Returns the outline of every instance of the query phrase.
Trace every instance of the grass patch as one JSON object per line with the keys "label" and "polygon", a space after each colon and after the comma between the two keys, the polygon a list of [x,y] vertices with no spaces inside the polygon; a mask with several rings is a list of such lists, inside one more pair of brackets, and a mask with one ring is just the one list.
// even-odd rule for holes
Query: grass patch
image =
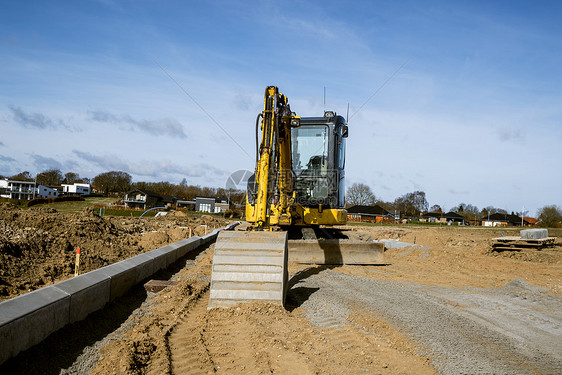
{"label": "grass patch", "polygon": [[107,205],[116,201],[116,198],[98,197],[86,197],[84,201],[78,201],[56,202],[47,204],[43,204],[34,206],[35,207],[48,207],[56,209],[59,212],[65,214],[74,214],[79,213],[88,207],[94,208],[94,206]]}

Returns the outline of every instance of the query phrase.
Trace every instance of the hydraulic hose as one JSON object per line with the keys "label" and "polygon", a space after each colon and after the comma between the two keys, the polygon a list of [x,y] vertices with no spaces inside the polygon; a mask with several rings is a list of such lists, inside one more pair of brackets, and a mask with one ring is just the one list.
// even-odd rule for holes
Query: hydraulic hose
{"label": "hydraulic hose", "polygon": [[256,129],[255,133],[256,141],[255,143],[256,147],[256,164],[257,164],[259,157],[258,152],[259,154],[259,139],[258,134],[259,124],[259,120],[263,115],[264,114],[260,113],[257,115],[256,122]]}

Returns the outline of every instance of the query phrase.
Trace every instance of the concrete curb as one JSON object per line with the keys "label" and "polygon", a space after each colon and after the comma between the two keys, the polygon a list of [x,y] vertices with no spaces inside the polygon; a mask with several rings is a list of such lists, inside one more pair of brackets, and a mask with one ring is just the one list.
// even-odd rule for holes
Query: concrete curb
{"label": "concrete curb", "polygon": [[[69,324],[82,320],[90,314],[103,308],[106,303],[124,294],[134,286],[160,270],[165,268],[195,249],[215,241],[222,227],[203,237],[192,237],[133,257],[78,276],[5,301],[0,303],[0,364],[19,353],[39,343],[52,333]],[[240,223],[233,223],[223,229],[231,230]]]}

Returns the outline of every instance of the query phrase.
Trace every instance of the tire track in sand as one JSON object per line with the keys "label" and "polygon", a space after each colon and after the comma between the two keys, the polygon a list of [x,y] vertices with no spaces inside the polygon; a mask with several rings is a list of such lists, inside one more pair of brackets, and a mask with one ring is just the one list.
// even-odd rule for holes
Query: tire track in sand
{"label": "tire track in sand", "polygon": [[178,323],[174,328],[169,337],[168,343],[171,353],[171,360],[173,372],[175,374],[197,375],[202,374],[211,374],[216,372],[215,365],[209,353],[205,343],[202,326],[206,312],[208,296],[208,291],[192,305],[191,309],[187,313]]}

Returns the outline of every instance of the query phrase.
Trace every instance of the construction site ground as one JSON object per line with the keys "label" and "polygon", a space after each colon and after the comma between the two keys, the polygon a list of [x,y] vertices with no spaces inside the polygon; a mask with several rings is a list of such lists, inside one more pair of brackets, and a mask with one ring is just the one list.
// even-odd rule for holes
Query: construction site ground
{"label": "construction site ground", "polygon": [[[289,265],[290,283],[286,308],[262,303],[246,304],[227,309],[207,309],[213,245],[192,254],[153,278],[178,282],[158,293],[149,293],[141,286],[111,303],[103,310],[50,336],[44,342],[12,359],[0,367],[0,373],[91,374],[262,374],[269,373],[292,374],[432,374],[437,373],[562,374],[562,305],[561,300],[562,252],[559,233],[551,231],[549,235],[557,237],[556,245],[539,251],[530,249],[493,252],[490,239],[502,235],[517,235],[518,230],[472,227],[377,226],[353,226],[356,231],[370,234],[373,239],[395,239],[416,245],[386,250],[386,266],[325,266]],[[115,234],[108,249],[121,255],[105,255],[107,261],[148,249],[139,245],[154,229],[138,230],[139,237],[132,241],[131,233]],[[87,225],[109,225],[123,219],[96,218],[87,213],[66,218]],[[153,218],[152,228],[168,226],[168,238],[179,225],[164,218]],[[66,269],[72,257],[55,258],[49,264]],[[2,209],[0,224],[17,231],[13,222]],[[15,260],[2,263],[2,281],[18,279],[5,277]],[[2,238],[2,259],[6,259],[9,238]],[[46,222],[58,214],[51,212],[37,213]],[[32,286],[36,285],[30,276],[25,282]],[[53,237],[62,242],[63,233]],[[28,214],[12,209],[18,216]],[[16,294],[8,287],[9,296]]]}

